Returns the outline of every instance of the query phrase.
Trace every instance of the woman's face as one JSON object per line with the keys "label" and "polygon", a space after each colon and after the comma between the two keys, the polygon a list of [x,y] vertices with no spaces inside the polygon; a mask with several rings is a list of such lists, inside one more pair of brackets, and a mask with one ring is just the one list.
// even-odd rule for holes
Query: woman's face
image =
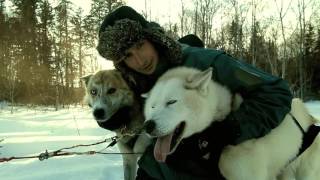
{"label": "woman's face", "polygon": [[143,40],[127,50],[124,59],[125,64],[130,68],[140,73],[148,75],[152,74],[155,70],[158,63],[159,58],[157,50],[155,48],[151,42],[147,40]]}

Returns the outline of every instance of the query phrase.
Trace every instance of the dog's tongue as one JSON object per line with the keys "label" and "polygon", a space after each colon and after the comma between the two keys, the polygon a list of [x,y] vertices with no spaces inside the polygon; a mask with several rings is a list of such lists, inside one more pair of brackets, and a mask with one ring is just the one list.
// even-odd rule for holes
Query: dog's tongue
{"label": "dog's tongue", "polygon": [[166,158],[170,151],[170,147],[173,134],[173,133],[170,134],[162,137],[158,137],[154,148],[154,155],[155,159],[159,162],[165,162]]}

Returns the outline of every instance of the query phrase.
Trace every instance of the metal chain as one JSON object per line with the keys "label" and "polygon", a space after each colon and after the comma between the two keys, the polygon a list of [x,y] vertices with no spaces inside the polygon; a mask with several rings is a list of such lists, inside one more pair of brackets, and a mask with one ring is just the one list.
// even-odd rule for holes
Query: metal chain
{"label": "metal chain", "polygon": [[[41,161],[48,159],[52,157],[61,156],[80,155],[84,155],[103,154],[143,154],[141,153],[113,153],[101,152],[104,150],[115,145],[123,136],[119,137],[117,136],[113,136],[113,137],[105,139],[105,140],[90,144],[82,144],[76,145],[69,147],[59,149],[55,151],[50,152],[49,153],[47,149],[44,153],[41,153],[37,156],[27,156],[15,157],[15,156],[7,158],[0,158],[0,163],[7,162],[12,160],[25,159],[37,158]],[[107,147],[100,151],[92,151],[80,152],[76,152],[62,151],[65,150],[73,149],[79,147],[85,147],[92,146],[108,142],[111,140],[111,144],[110,142]]]}

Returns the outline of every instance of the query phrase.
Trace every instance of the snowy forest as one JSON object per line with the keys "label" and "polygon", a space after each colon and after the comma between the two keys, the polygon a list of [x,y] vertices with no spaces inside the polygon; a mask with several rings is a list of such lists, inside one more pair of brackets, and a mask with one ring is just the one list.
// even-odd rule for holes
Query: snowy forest
{"label": "snowy forest", "polygon": [[[92,0],[89,13],[85,14],[83,9],[72,2],[67,0],[0,0],[0,100],[16,104],[29,104],[61,106],[80,103],[83,95],[83,86],[79,78],[87,74],[101,69],[97,60],[96,45],[98,28],[105,15],[119,6],[127,4],[127,1],[111,0]],[[199,36],[208,48],[222,49],[236,58],[242,59],[266,71],[283,78],[288,81],[295,96],[307,100],[320,98],[320,10],[320,2],[316,0],[273,0],[269,1],[261,0],[175,0],[180,2],[180,7],[172,7],[178,18],[173,18],[161,24],[171,36],[177,39],[191,33]],[[141,0],[144,5],[143,10],[139,11],[149,20],[156,21],[162,17],[152,17],[152,0]]]}

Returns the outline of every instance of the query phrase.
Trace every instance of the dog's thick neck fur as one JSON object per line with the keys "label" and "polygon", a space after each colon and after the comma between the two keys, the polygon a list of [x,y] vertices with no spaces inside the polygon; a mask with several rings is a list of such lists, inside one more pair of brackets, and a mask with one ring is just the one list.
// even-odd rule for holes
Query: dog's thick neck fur
{"label": "dog's thick neck fur", "polygon": [[[116,133],[127,134],[136,134],[140,132],[143,126],[143,122],[144,118],[142,112],[141,106],[137,98],[138,97],[135,97],[133,102],[135,102],[130,106],[128,106],[128,111],[124,112],[122,112],[126,114],[122,114],[121,117],[131,118],[128,120],[124,122],[127,122],[120,127],[120,128],[115,130]],[[118,118],[114,116],[113,116],[110,118]]]}

